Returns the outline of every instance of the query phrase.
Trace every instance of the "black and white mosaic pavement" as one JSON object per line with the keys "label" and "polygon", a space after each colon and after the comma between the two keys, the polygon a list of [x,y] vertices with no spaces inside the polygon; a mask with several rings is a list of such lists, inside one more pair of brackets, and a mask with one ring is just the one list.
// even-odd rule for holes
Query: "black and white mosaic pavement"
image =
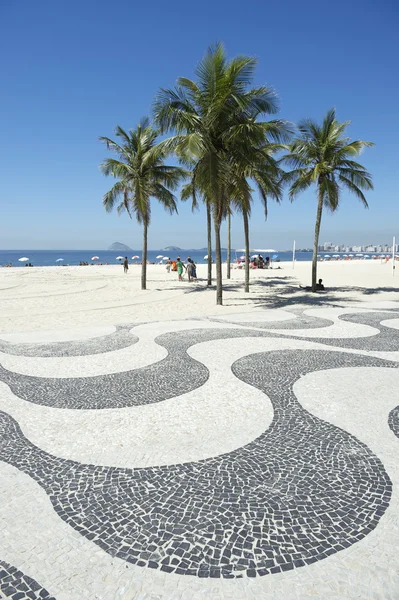
{"label": "black and white mosaic pavement", "polygon": [[[168,350],[168,357],[158,362],[138,369],[93,377],[71,378],[45,378],[18,374],[8,370],[0,365],[0,380],[7,384],[15,395],[30,402],[58,408],[91,409],[117,408],[155,403],[189,392],[203,385],[209,376],[208,369],[202,364],[188,356],[187,349],[198,343],[227,338],[248,337],[248,331],[244,329],[202,329],[163,334],[155,339],[156,343]],[[261,337],[269,334],[253,330],[250,337]]]}
{"label": "black and white mosaic pavement", "polygon": [[57,600],[50,593],[33,579],[23,573],[15,567],[5,562],[0,560],[0,598],[9,598],[13,600]]}
{"label": "black and white mosaic pavement", "polygon": [[57,513],[70,525],[109,553],[141,566],[201,577],[224,577],[265,575],[300,567],[322,559],[360,540],[376,526],[388,505],[391,493],[391,483],[379,459],[363,444],[347,433],[322,421],[303,410],[292,392],[292,386],[299,376],[314,371],[347,366],[379,366],[397,368],[397,364],[373,358],[326,351],[280,351],[247,356],[233,365],[233,371],[237,377],[267,393],[273,404],[275,416],[271,428],[249,445],[223,456],[195,463],[135,470],[97,467],[60,459],[44,452],[27,441],[13,418],[1,413],[1,458],[34,478],[46,491]]}
{"label": "black and white mosaic pavement", "polygon": [[114,333],[89,339],[76,341],[44,343],[10,343],[0,339],[0,351],[12,355],[40,357],[55,357],[82,356],[110,352],[128,347],[138,342],[138,337],[131,333],[132,325],[116,326]]}
{"label": "black and white mosaic pavement", "polygon": [[388,419],[388,423],[390,428],[396,436],[397,437],[399,438],[399,406],[398,404],[390,413]]}
{"label": "black and white mosaic pavement", "polygon": [[[269,427],[253,441],[233,451],[200,461],[140,468],[128,468],[97,466],[61,458],[43,450],[28,439],[15,419],[5,411],[0,411],[0,459],[37,482],[45,493],[58,517],[78,534],[110,555],[140,567],[204,579],[255,577],[287,572],[310,565],[341,552],[364,539],[377,527],[390,504],[393,484],[381,459],[361,439],[305,410],[294,393],[294,384],[306,374],[333,369],[379,368],[398,370],[399,363],[395,357],[390,360],[369,355],[368,351],[394,352],[399,349],[399,330],[383,326],[380,322],[391,317],[385,312],[340,314],[341,321],[374,327],[376,335],[353,338],[328,338],[328,328],[334,323],[330,319],[297,314],[298,323],[255,324],[246,322],[244,327],[177,331],[157,336],[154,342],[168,351],[167,357],[144,368],[110,374],[92,377],[52,378],[23,375],[0,366],[0,381],[6,384],[16,397],[34,404],[55,408],[92,410],[146,406],[198,390],[209,378],[208,368],[187,352],[194,345],[232,339],[242,340],[244,355],[230,366],[235,378],[266,395],[273,407],[273,419]],[[304,341],[303,348],[268,349],[268,340],[289,339],[290,325],[293,330],[321,328],[320,337],[292,336],[296,343]],[[134,338],[127,328],[118,328],[115,335],[78,343],[87,349],[104,348],[106,337],[116,338],[118,345],[129,339],[134,353]],[[33,356],[75,356],[79,346],[64,348],[66,355],[53,344],[29,349]],[[399,437],[399,408],[393,394],[392,409],[385,415],[386,435]],[[260,352],[251,351],[250,338],[263,339],[265,348]],[[328,390],[320,389],[321,401],[328,402]],[[269,329],[286,329],[282,335]],[[318,342],[317,350],[306,342]],[[26,354],[20,346],[17,354]]]}

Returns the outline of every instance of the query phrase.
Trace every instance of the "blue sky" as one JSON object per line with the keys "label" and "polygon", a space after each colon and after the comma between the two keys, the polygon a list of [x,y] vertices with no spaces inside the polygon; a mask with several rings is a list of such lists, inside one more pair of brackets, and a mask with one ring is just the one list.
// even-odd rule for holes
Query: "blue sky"
{"label": "blue sky", "polygon": [[[325,214],[320,238],[338,243],[388,242],[394,233],[399,237],[398,153],[397,146],[399,81],[397,75],[397,45],[398,9],[393,1],[358,0],[329,2],[287,0],[278,4],[257,0],[204,0],[200,3],[153,1],[147,2],[91,0],[55,2],[51,0],[3,0],[0,4],[1,117],[0,248],[103,248],[117,240],[139,249],[141,245],[141,228],[127,217],[106,214],[100,200],[113,181],[102,176],[97,167],[108,152],[98,141],[99,135],[112,136],[115,125],[134,127],[142,115],[150,114],[153,97],[159,87],[172,87],[178,76],[193,77],[195,66],[211,43],[223,40],[230,57],[240,53],[256,56],[259,62],[255,83],[272,85],[280,95],[281,117],[293,121],[309,116],[319,119],[333,105],[340,120],[351,120],[350,137],[375,141],[376,147],[366,150],[361,160],[374,176],[375,191],[368,196],[370,209],[365,211],[355,198],[344,194],[340,210],[333,216]],[[295,237],[299,246],[311,246],[316,205],[313,191],[302,195],[292,206],[286,198],[281,206],[271,204],[267,223],[259,203],[255,204],[251,224],[251,245],[287,248]],[[182,247],[205,246],[205,213],[192,214],[189,205],[180,205],[178,217],[169,217],[154,203],[149,239],[150,249],[172,244]],[[243,246],[241,219],[233,218],[233,246]]]}

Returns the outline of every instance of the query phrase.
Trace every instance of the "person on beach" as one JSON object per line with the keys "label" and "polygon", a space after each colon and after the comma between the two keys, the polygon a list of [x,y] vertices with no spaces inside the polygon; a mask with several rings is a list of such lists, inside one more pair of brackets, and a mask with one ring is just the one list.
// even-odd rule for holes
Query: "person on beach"
{"label": "person on beach", "polygon": [[171,269],[171,264],[172,264],[170,259],[168,259],[166,263],[166,267],[167,273],[170,273]]}
{"label": "person on beach", "polygon": [[178,274],[178,280],[181,281],[183,280],[183,269],[186,268],[182,262],[181,261],[180,257],[177,257],[176,265]]}
{"label": "person on beach", "polygon": [[124,271],[125,274],[128,273],[128,259],[126,256],[123,263]]}
{"label": "person on beach", "polygon": [[196,281],[197,281],[197,277],[196,268],[197,267],[193,260],[191,258],[192,268],[192,279]]}
{"label": "person on beach", "polygon": [[187,264],[186,269],[188,277],[188,281],[191,282],[192,278],[193,269],[193,265],[192,261],[190,257],[188,257],[187,260]]}
{"label": "person on beach", "polygon": [[[325,288],[323,283],[321,282],[324,280],[320,279],[319,279],[317,284],[316,285],[316,291],[325,291]],[[312,287],[311,286],[307,286],[303,288],[301,287],[303,286],[299,286],[300,288],[305,290],[306,291],[312,291]]]}

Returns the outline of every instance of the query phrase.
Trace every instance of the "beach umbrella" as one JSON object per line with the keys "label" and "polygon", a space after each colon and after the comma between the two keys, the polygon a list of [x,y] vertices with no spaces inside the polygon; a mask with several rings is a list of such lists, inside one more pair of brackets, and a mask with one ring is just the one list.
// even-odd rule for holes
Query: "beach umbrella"
{"label": "beach umbrella", "polygon": [[369,258],[370,256],[371,255],[365,254],[364,253],[364,258]]}
{"label": "beach umbrella", "polygon": [[141,258],[137,255],[136,255],[132,257],[132,261],[133,260]]}
{"label": "beach umbrella", "polygon": [[353,254],[349,254],[348,256],[353,258],[355,256]]}
{"label": "beach umbrella", "polygon": [[29,261],[29,258],[27,257],[22,257],[18,259],[18,261],[23,262]]}
{"label": "beach umbrella", "polygon": [[60,262],[65,260],[62,258],[57,259],[55,262]]}
{"label": "beach umbrella", "polygon": [[324,258],[330,258],[330,255],[324,255]]}
{"label": "beach umbrella", "polygon": [[164,260],[170,260],[170,258],[165,256],[161,259]]}
{"label": "beach umbrella", "polygon": [[163,257],[163,255],[157,255],[156,258],[158,259],[162,259]]}
{"label": "beach umbrella", "polygon": [[272,261],[273,260],[277,259],[279,255],[278,254],[274,254],[272,257]]}
{"label": "beach umbrella", "polygon": [[339,254],[338,254],[331,255],[335,258],[339,258],[341,256]]}
{"label": "beach umbrella", "polygon": [[204,259],[208,259],[208,255],[206,255],[205,254]]}
{"label": "beach umbrella", "polygon": [[94,256],[90,259],[93,260],[97,260],[100,258],[98,256]]}
{"label": "beach umbrella", "polygon": [[347,254],[343,254],[343,257],[348,257],[348,255]]}
{"label": "beach umbrella", "polygon": [[238,258],[241,260],[245,260],[246,256],[244,255],[243,255]]}
{"label": "beach umbrella", "polygon": [[364,255],[361,253],[356,254],[357,257],[361,257]]}
{"label": "beach umbrella", "polygon": [[116,257],[116,260],[123,260],[124,257],[123,256],[120,256]]}
{"label": "beach umbrella", "polygon": [[254,258],[256,258],[260,255],[255,254],[251,256],[252,260]]}

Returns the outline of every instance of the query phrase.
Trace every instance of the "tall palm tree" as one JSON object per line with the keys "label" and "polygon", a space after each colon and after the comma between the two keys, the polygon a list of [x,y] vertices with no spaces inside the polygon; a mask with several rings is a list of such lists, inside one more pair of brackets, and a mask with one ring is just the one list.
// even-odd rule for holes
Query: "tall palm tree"
{"label": "tall palm tree", "polygon": [[[206,207],[207,225],[207,285],[212,286],[212,220],[211,203],[206,198],[202,198]],[[198,196],[201,194],[195,187],[195,180],[193,174],[191,174],[191,180],[182,187],[181,194],[181,200],[185,201],[191,199],[192,201],[192,210],[193,212],[199,208]]]}
{"label": "tall palm tree", "polygon": [[299,193],[316,184],[318,201],[315,228],[312,267],[312,291],[316,291],[317,273],[317,256],[323,205],[334,212],[338,208],[343,188],[353,193],[363,204],[368,209],[368,204],[362,190],[373,190],[372,177],[362,165],[352,159],[360,154],[365,147],[374,145],[373,143],[359,140],[352,141],[349,137],[345,137],[345,131],[350,121],[341,123],[336,120],[335,110],[331,109],[326,115],[321,125],[310,119],[305,120],[298,124],[299,135],[288,148],[289,152],[281,161],[293,169],[284,175],[284,180],[290,184],[289,195],[291,202]]}
{"label": "tall palm tree", "polygon": [[258,115],[277,112],[277,99],[275,93],[268,87],[249,88],[253,78],[256,62],[253,58],[242,56],[228,61],[223,45],[219,44],[210,48],[196,69],[196,81],[181,77],[174,89],[163,89],[157,94],[154,105],[154,118],[162,132],[173,131],[175,135],[161,143],[169,150],[175,152],[183,162],[186,157],[196,162],[193,171],[196,182],[196,186],[212,205],[215,238],[217,287],[216,294],[217,304],[222,304],[222,270],[220,232],[222,220],[228,212],[229,198],[227,191],[229,184],[229,174],[236,154],[242,154],[245,149],[261,142],[267,133],[271,138],[278,140],[285,125],[282,121],[276,120],[265,123],[255,121]]}
{"label": "tall palm tree", "polygon": [[227,213],[227,279],[231,279],[231,210],[229,209]]}
{"label": "tall palm tree", "polygon": [[270,143],[266,138],[261,144],[247,148],[241,156],[237,156],[230,178],[230,185],[229,189],[232,205],[243,217],[245,248],[245,292],[249,292],[249,254],[250,250],[249,233],[249,219],[251,211],[253,190],[251,184],[255,187],[262,201],[266,220],[268,213],[268,197],[280,203],[282,196],[282,171],[273,155],[282,148],[281,144]]}
{"label": "tall palm tree", "polygon": [[119,144],[107,137],[98,138],[111,150],[117,155],[117,159],[111,158],[106,159],[100,166],[101,171],[106,175],[110,175],[119,180],[114,185],[103,197],[103,204],[107,212],[112,211],[116,204],[118,213],[127,211],[130,217],[135,214],[137,221],[143,225],[143,249],[142,256],[141,289],[146,290],[147,245],[148,227],[150,222],[151,210],[150,199],[152,197],[158,200],[169,213],[177,212],[175,197],[171,190],[175,190],[181,178],[186,175],[185,171],[179,167],[164,165],[165,153],[156,145],[157,139],[157,133],[150,124],[148,118],[143,118],[135,129],[127,132],[118,125],[114,133],[122,141]]}

